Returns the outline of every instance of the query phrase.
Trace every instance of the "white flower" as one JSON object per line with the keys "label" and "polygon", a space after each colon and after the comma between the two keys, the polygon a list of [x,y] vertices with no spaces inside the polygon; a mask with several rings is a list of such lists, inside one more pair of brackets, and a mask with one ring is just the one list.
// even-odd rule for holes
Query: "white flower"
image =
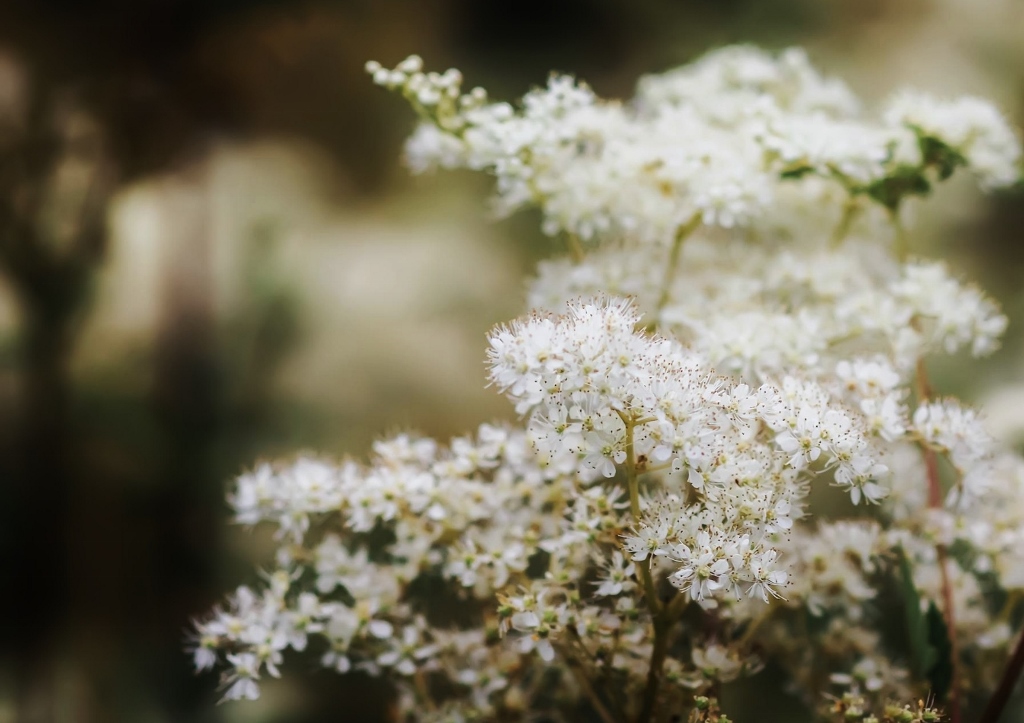
{"label": "white flower", "polygon": [[612,559],[604,561],[604,571],[596,583],[598,585],[595,595],[600,596],[616,596],[633,590],[636,586],[634,579],[635,571],[635,565],[631,562],[626,561],[621,552],[617,550],[613,552]]}
{"label": "white flower", "polygon": [[664,548],[668,540],[669,526],[666,522],[657,527],[643,526],[633,535],[627,535],[623,537],[623,546],[626,551],[631,553],[631,560],[636,561],[645,561],[650,556],[661,556],[667,554]]}
{"label": "white flower", "polygon": [[231,671],[225,675],[226,690],[222,700],[239,700],[243,699],[252,700],[258,699],[260,693],[258,684],[260,664],[255,654],[249,653],[240,653],[238,654],[229,654],[225,657],[232,667]]}
{"label": "white flower", "polygon": [[404,626],[400,639],[388,638],[390,646],[387,651],[377,656],[376,663],[385,668],[392,668],[398,673],[405,676],[413,675],[417,669],[428,664],[429,660],[438,653],[439,647],[435,644],[425,643],[421,624],[414,624]]}
{"label": "white flower", "polygon": [[725,585],[724,577],[730,570],[730,563],[724,556],[724,551],[719,544],[713,544],[710,534],[703,530],[696,536],[696,549],[691,550],[689,546],[681,543],[673,547],[669,556],[682,565],[668,579],[683,592],[688,592],[691,598],[698,601],[703,601],[712,597],[714,592]]}

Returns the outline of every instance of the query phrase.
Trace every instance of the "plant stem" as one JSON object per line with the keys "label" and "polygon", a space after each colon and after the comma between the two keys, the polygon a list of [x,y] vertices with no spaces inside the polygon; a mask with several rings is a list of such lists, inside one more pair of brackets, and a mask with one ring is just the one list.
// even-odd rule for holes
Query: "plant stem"
{"label": "plant stem", "polygon": [[769,617],[771,610],[771,606],[766,606],[765,610],[761,612],[758,616],[751,620],[739,641],[740,647],[744,646],[750,642],[754,634],[765,620]]}
{"label": "plant stem", "polygon": [[[959,646],[956,635],[953,591],[948,569],[948,554],[943,544],[937,544],[936,549],[941,575],[941,589],[947,633],[951,646],[952,679],[950,689],[950,723],[960,723],[961,719]],[[928,493],[929,506],[933,509],[941,509],[943,505],[941,486],[936,452],[930,445],[921,444],[926,468],[929,488]],[[925,403],[931,396],[931,388],[928,380],[926,367],[923,358],[918,360],[916,374],[917,397],[918,404]]]}
{"label": "plant stem", "polygon": [[602,670],[603,675],[606,681],[609,679],[613,669],[615,657],[618,651],[621,641],[621,629],[617,627],[613,635],[613,642],[603,663]]}
{"label": "plant stem", "polygon": [[983,713],[978,723],[997,723],[1007,703],[1024,668],[1024,633],[1019,637],[1013,652],[1001,677],[998,686],[989,700]]}
{"label": "plant stem", "polygon": [[425,707],[430,710],[436,710],[436,704],[430,692],[429,687],[423,669],[417,669],[413,677],[414,685],[416,696]]}
{"label": "plant stem", "polygon": [[568,234],[567,239],[567,246],[574,263],[577,264],[581,263],[585,257],[585,252],[577,234]]}
{"label": "plant stem", "polygon": [[582,671],[580,662],[567,651],[565,649],[561,649],[562,654],[566,661],[567,666],[570,670],[581,689],[600,719],[605,723],[617,723],[614,717],[597,694],[588,678]]}
{"label": "plant stem", "polygon": [[[651,720],[659,689],[665,660],[668,652],[669,636],[672,627],[680,618],[687,601],[679,602],[680,595],[668,605],[664,605],[658,597],[649,565],[640,564],[638,568],[652,620],[653,630],[653,646],[641,708],[635,723],[647,723]],[[638,423],[636,419],[629,414],[618,412],[626,428],[625,443],[626,460],[625,464],[631,511],[635,523],[639,524],[641,516],[639,497],[639,477],[634,446],[634,430]]]}
{"label": "plant stem", "polygon": [[839,223],[833,232],[831,239],[831,246],[838,247],[846,237],[856,217],[860,210],[860,206],[852,196],[844,203],[843,212]]}
{"label": "plant stem", "polygon": [[699,213],[678,229],[671,248],[660,295],[656,307],[656,317],[660,317],[661,312],[670,300],[671,290],[684,241],[702,223]]}
{"label": "plant stem", "polygon": [[[629,415],[622,412],[617,412],[625,425],[626,431],[625,451],[627,456],[625,465],[631,512],[635,524],[640,524],[641,512],[639,498],[639,483],[634,444],[634,429],[637,422]],[[653,616],[657,616],[661,609],[661,603],[657,596],[649,565],[642,564],[638,566],[649,610]]]}
{"label": "plant stem", "polygon": [[641,710],[637,718],[637,723],[648,723],[651,719],[656,701],[662,675],[662,671],[668,650],[668,636],[669,624],[657,617],[654,622],[654,641]]}
{"label": "plant stem", "polygon": [[909,248],[906,230],[900,219],[898,208],[891,211],[890,216],[895,233],[895,238],[894,249],[898,260],[902,263],[906,261],[909,254]]}
{"label": "plant stem", "polygon": [[682,616],[691,601],[686,594],[678,593],[665,607],[664,612],[664,616],[667,622],[672,623],[677,622]]}

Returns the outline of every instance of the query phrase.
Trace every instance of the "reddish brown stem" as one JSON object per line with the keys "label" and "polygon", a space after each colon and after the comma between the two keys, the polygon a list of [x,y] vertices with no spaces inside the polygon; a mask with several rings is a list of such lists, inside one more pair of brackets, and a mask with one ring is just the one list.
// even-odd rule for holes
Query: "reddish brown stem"
{"label": "reddish brown stem", "polygon": [[[943,609],[951,651],[952,676],[949,699],[949,709],[950,723],[961,723],[960,674],[959,646],[956,634],[953,592],[948,569],[948,556],[944,544],[937,544],[936,549],[941,575],[941,592],[943,600]],[[922,444],[922,448],[928,481],[928,497],[929,507],[933,509],[942,509],[943,499],[936,451],[926,444]],[[916,378],[918,403],[923,404],[932,396],[924,360],[918,360]]]}
{"label": "reddish brown stem", "polygon": [[997,687],[987,705],[978,723],[997,723],[1007,703],[1024,668],[1024,633],[1018,639],[1013,653],[1004,670]]}

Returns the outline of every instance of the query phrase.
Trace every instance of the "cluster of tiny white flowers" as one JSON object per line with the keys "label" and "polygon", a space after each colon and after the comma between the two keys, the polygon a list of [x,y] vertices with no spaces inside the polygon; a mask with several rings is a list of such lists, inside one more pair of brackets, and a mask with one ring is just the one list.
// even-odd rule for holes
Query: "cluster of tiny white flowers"
{"label": "cluster of tiny white flowers", "polygon": [[877,593],[867,578],[878,568],[880,556],[889,548],[877,522],[858,520],[843,520],[829,523],[821,523],[813,529],[799,527],[781,551],[792,560],[793,567],[791,597],[798,600],[817,616],[832,614],[851,623],[863,620],[865,604],[874,598]]}
{"label": "cluster of tiny white flowers", "polygon": [[[449,632],[432,628],[410,605],[406,595],[411,583],[431,569],[489,597],[513,575],[523,576],[528,555],[538,549],[539,534],[555,535],[560,515],[552,514],[551,529],[530,530],[535,520],[530,510],[558,497],[559,483],[535,464],[523,434],[484,424],[474,438],[458,438],[446,449],[431,440],[402,435],[375,445],[376,458],[368,467],[349,462],[336,467],[303,458],[284,468],[265,465],[239,479],[230,498],[241,523],[274,523],[283,542],[276,558],[281,568],[270,577],[270,586],[261,594],[242,586],[224,607],[197,624],[196,665],[203,670],[214,665],[221,655],[229,667],[224,677],[226,698],[255,697],[262,674],[275,675],[284,649],[305,650],[308,635],[322,639],[322,664],[341,672],[356,669],[378,674],[386,669],[406,678],[421,670],[452,673],[452,680],[463,686],[466,675],[457,651],[448,644]],[[374,544],[373,533],[384,525],[393,535],[384,546]],[[501,669],[489,678],[480,677],[480,686],[491,688]],[[324,522],[341,514],[340,524],[324,532]],[[312,590],[298,588],[303,576],[312,576]],[[493,531],[503,531],[504,539],[497,540]]]}
{"label": "cluster of tiny white flowers", "polygon": [[[407,150],[413,169],[436,166],[485,169],[496,175],[499,208],[507,212],[532,203],[544,209],[546,232],[568,231],[586,240],[613,232],[667,242],[693,221],[728,228],[752,224],[775,200],[778,184],[808,173],[834,180],[856,194],[872,194],[892,205],[895,194],[920,191],[932,168],[945,176],[956,165],[967,165],[989,189],[1015,182],[1020,148],[1002,116],[989,104],[971,98],[945,103],[917,94],[897,94],[878,120],[861,118],[854,96],[841,82],[818,75],[800,50],[790,50],[777,59],[755,48],[735,47],[712,53],[694,65],[641,81],[634,105],[599,100],[591,90],[568,76],[552,76],[546,88],[528,93],[519,110],[506,103],[488,103],[486,93],[478,89],[463,95],[459,72],[423,73],[421,60],[414,55],[390,71],[373,62],[367,66],[378,84],[401,91],[428,119],[415,134]],[[918,178],[914,191],[903,181]]]}
{"label": "cluster of tiny white flowers", "polygon": [[883,247],[869,241],[829,248],[825,231],[818,247],[796,251],[765,244],[753,245],[749,240],[694,236],[686,240],[676,275],[667,286],[660,309],[657,304],[666,262],[665,249],[642,245],[625,250],[615,247],[590,253],[582,265],[564,261],[546,263],[529,291],[533,306],[556,309],[570,299],[609,290],[634,296],[643,310],[656,316],[659,325],[707,356],[716,369],[756,380],[799,369],[815,376],[832,373],[835,364],[859,353],[882,352],[900,373],[911,373],[919,357],[934,352],[954,353],[966,347],[975,357],[993,353],[1008,322],[994,302],[974,287],[958,282],[943,263],[916,261],[901,264]]}
{"label": "cluster of tiny white flowers", "polygon": [[[522,422],[512,427],[487,425],[446,445],[406,434],[378,443],[368,464],[301,458],[288,465],[264,464],[239,478],[230,499],[240,523],[273,525],[279,542],[275,571],[258,587],[243,587],[195,626],[195,664],[200,670],[222,665],[225,698],[254,698],[289,650],[315,650],[326,668],[389,676],[397,683],[402,720],[453,721],[545,716],[570,719],[582,700],[605,719],[648,721],[655,706],[678,710],[697,694],[776,662],[814,706],[831,683],[858,700],[911,699],[930,685],[880,624],[880,589],[897,590],[925,612],[940,610],[957,643],[959,686],[988,686],[1009,643],[1024,581],[1024,460],[993,442],[979,413],[955,400],[931,397],[926,358],[966,350],[977,357],[994,352],[1007,323],[995,303],[940,262],[908,258],[903,205],[964,167],[987,189],[1012,185],[1019,176],[1020,145],[996,108],[975,98],[943,101],[901,91],[877,115],[866,115],[846,85],[818,73],[799,49],[772,55],[746,46],[718,50],[683,68],[642,79],[632,103],[605,101],[571,77],[555,76],[516,105],[491,101],[481,88],[463,92],[460,72],[428,73],[415,55],[393,69],[367,64],[375,83],[404,94],[422,119],[406,149],[413,170],[465,167],[494,175],[500,212],[537,206],[547,234],[562,234],[573,256],[544,262],[526,291],[531,313],[491,331],[487,356],[491,382],[510,399]],[[829,499],[830,519],[815,516],[819,498]],[[443,610],[427,591],[444,589]]]}
{"label": "cluster of tiny white flowers", "polygon": [[985,429],[976,412],[962,406],[955,399],[923,403],[913,414],[913,427],[926,443],[936,447],[947,456],[956,469],[959,477],[957,484],[951,490],[951,497],[963,503],[976,499],[986,491],[991,470],[989,462],[995,453],[995,442]]}
{"label": "cluster of tiny white flowers", "polygon": [[231,667],[224,677],[226,699],[256,699],[259,695],[258,681],[263,672],[278,678],[283,651],[289,648],[300,651],[305,649],[309,634],[322,632],[326,621],[336,612],[336,605],[321,602],[317,595],[310,592],[299,593],[290,607],[286,601],[293,575],[289,570],[280,570],[268,576],[268,583],[261,594],[246,586],[240,587],[230,599],[225,610],[218,609],[210,619],[197,625],[193,660],[198,670],[210,669],[217,663],[219,650],[230,645],[236,652],[226,652],[226,658]]}
{"label": "cluster of tiny white flowers", "polygon": [[978,178],[981,185],[990,189],[1010,185],[1018,180],[1020,174],[1018,166],[1021,158],[1021,146],[1016,136],[992,104],[981,98],[966,96],[953,99],[940,99],[916,91],[903,91],[892,99],[885,111],[886,120],[892,124],[900,124],[913,129],[922,137],[934,141],[954,150]]}

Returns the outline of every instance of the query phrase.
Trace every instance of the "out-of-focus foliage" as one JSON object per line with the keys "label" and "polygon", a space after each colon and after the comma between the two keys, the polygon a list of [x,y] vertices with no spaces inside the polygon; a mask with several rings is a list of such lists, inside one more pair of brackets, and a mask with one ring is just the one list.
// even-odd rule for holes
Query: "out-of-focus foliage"
{"label": "out-of-focus foliage", "polygon": [[[624,94],[642,72],[672,66],[726,41],[805,45],[820,66],[845,76],[868,98],[902,84],[993,97],[1019,125],[1024,114],[1024,6],[1014,0],[639,0],[560,0],[555,2],[202,0],[12,0],[0,6],[0,563],[8,573],[0,657],[0,720],[58,721],[327,720],[375,720],[383,713],[363,681],[321,675],[269,688],[259,707],[216,708],[208,679],[194,679],[180,645],[188,617],[212,604],[262,552],[225,530],[224,481],[259,458],[314,448],[329,454],[362,454],[370,440],[400,425],[444,438],[508,410],[484,384],[484,330],[521,308],[520,276],[541,251],[533,219],[512,219],[496,226],[478,211],[486,186],[463,176],[409,180],[393,160],[410,125],[398,102],[375,90],[362,73],[364,60],[396,61],[413,49],[437,67],[454,64],[497,96],[516,97],[554,68],[579,74],[605,95]],[[919,250],[932,242],[999,297],[1011,319],[1023,318],[1020,196],[986,201],[954,183],[944,194],[940,213],[911,240]],[[938,373],[938,386],[972,397],[1021,374],[1021,336],[1012,326],[1003,352],[968,378],[955,361]],[[1024,435],[1021,407],[1004,389],[991,426],[1018,442]],[[761,696],[750,690],[721,695],[731,719],[756,720]],[[779,715],[799,714],[791,701],[779,699]]]}

